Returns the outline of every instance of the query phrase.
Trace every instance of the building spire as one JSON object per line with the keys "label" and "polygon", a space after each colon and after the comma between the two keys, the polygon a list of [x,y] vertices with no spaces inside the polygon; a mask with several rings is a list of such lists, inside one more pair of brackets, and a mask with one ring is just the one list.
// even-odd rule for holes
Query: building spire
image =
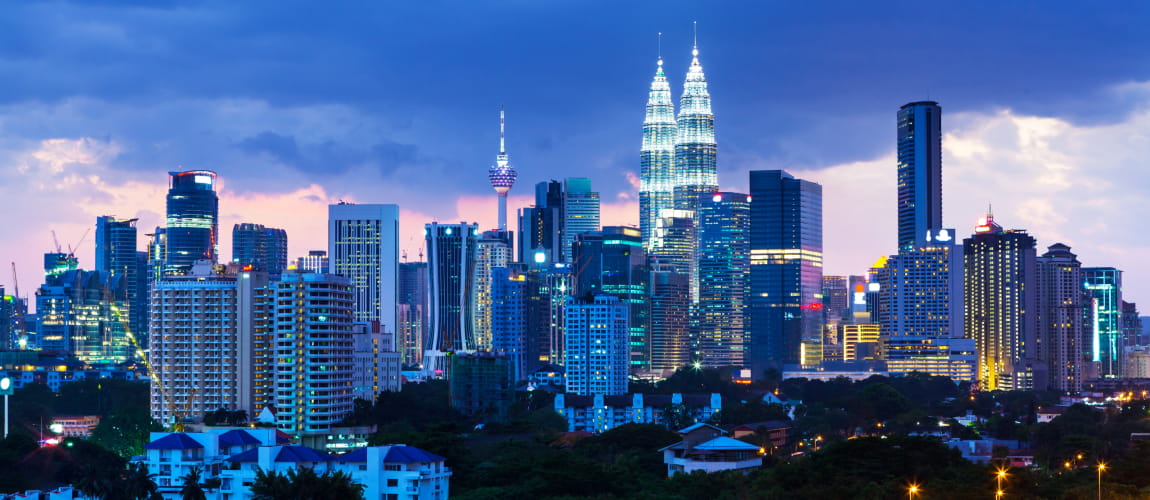
{"label": "building spire", "polygon": [[505,144],[505,115],[504,106],[501,104],[500,115],[500,155],[506,155]]}

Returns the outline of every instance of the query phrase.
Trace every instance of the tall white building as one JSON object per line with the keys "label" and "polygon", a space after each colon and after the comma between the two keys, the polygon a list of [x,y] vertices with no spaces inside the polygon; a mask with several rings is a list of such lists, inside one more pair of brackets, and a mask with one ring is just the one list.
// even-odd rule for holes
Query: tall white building
{"label": "tall white building", "polygon": [[201,419],[206,412],[220,409],[243,410],[253,417],[269,402],[266,391],[271,387],[266,368],[271,346],[265,320],[268,303],[266,274],[253,272],[235,273],[219,272],[208,260],[200,260],[183,276],[166,276],[155,282],[151,296],[150,329],[153,333],[150,356],[153,376],[151,387],[151,416],[164,424]]}
{"label": "tall white building", "polygon": [[355,295],[348,279],[338,275],[315,273],[286,273],[275,285],[275,339],[276,343],[275,394],[277,425],[281,430],[299,436],[325,432],[353,411],[354,342],[352,329]]}
{"label": "tall white building", "polygon": [[629,369],[629,307],[615,296],[597,295],[589,299],[571,297],[566,301],[565,318],[566,393],[577,395],[617,395],[626,393]]}
{"label": "tall white building", "polygon": [[385,332],[393,334],[398,330],[396,307],[398,293],[399,233],[399,206],[392,204],[359,204],[341,203],[329,206],[328,256],[330,273],[345,276],[353,288],[355,304],[355,321],[380,322]]}

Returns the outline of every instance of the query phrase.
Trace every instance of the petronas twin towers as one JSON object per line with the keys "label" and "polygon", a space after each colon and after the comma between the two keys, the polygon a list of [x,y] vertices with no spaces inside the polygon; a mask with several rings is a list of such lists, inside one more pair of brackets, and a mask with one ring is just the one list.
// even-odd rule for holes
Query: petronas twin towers
{"label": "petronas twin towers", "polygon": [[662,57],[658,59],[656,73],[651,85],[647,103],[641,154],[640,223],[644,243],[649,249],[657,245],[656,225],[658,220],[671,214],[686,215],[682,212],[666,212],[670,210],[689,211],[692,219],[700,195],[717,192],[716,145],[714,131],[714,120],[706,80],[698,56],[697,44],[692,51],[693,56],[685,81],[677,118],[672,100],[670,86],[664,73]]}

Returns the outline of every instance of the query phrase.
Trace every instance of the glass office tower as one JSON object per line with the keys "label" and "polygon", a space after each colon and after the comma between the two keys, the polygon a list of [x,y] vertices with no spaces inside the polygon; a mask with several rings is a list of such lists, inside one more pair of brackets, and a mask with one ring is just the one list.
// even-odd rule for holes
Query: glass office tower
{"label": "glass office tower", "polygon": [[170,184],[166,202],[166,225],[165,232],[166,240],[164,266],[164,273],[185,274],[196,260],[203,259],[216,263],[218,259],[218,198],[214,189],[217,178],[216,172],[204,170],[192,170],[179,172],[169,172]]}

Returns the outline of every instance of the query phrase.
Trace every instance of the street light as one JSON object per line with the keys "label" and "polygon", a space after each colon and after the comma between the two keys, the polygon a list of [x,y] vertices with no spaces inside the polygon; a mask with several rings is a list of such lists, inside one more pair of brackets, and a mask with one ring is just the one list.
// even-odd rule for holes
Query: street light
{"label": "street light", "polygon": [[999,468],[996,472],[996,479],[997,483],[996,492],[996,499],[1000,498],[1004,495],[1004,491],[1002,489],[1002,481],[1006,478],[1007,474],[1007,468]]}
{"label": "street light", "polygon": [[914,500],[916,496],[919,491],[919,485],[915,483],[911,483],[908,488],[908,500]]}
{"label": "street light", "polygon": [[8,437],[9,429],[9,397],[14,391],[12,378],[5,376],[0,379],[0,395],[4,395],[4,431],[3,435],[5,439]]}
{"label": "street light", "polygon": [[1097,496],[1098,500],[1101,500],[1102,497],[1101,492],[1101,480],[1102,474],[1106,467],[1106,464],[1102,462],[1099,462],[1097,467],[1098,471],[1097,478],[1098,478],[1097,485]]}

